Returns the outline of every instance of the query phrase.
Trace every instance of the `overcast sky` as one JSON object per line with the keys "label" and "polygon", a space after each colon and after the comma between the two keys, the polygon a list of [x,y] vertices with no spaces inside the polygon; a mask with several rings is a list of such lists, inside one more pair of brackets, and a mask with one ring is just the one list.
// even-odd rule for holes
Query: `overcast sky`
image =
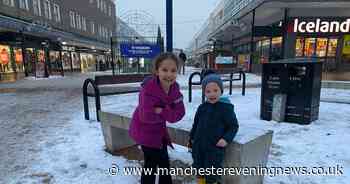
{"label": "overcast sky", "polygon": [[[173,0],[173,20],[174,24],[173,31],[173,36],[174,48],[186,48],[193,37],[195,33],[197,33],[201,26],[208,17],[210,13],[215,7],[219,0]],[[164,37],[165,35],[166,14],[165,10],[166,4],[166,0],[116,0],[117,12],[117,16],[121,16],[125,15],[132,10],[140,10],[145,11],[153,16],[155,24],[160,24]]]}

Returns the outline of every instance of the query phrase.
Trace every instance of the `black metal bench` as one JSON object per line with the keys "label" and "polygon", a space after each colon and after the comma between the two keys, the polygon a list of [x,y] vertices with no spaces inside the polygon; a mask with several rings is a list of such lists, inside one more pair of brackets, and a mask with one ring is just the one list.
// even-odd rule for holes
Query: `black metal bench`
{"label": "black metal bench", "polygon": [[[214,72],[217,74],[221,75],[223,82],[230,82],[229,93],[231,96],[232,94],[233,81],[238,81],[242,80],[242,96],[245,96],[246,80],[246,76],[245,72],[240,69],[210,69],[210,71]],[[208,69],[204,69],[200,72],[195,72],[190,75],[189,80],[189,101],[191,104],[192,100],[192,85],[201,85],[201,83],[203,79],[205,73],[208,72]],[[194,76],[199,76],[200,80],[196,82],[192,81]],[[205,99],[204,92],[202,89],[202,101],[203,103]],[[238,78],[234,78],[234,76],[238,76]]]}
{"label": "black metal bench", "polygon": [[[88,97],[95,97],[96,113],[97,121],[100,121],[99,114],[98,112],[101,110],[101,106],[100,99],[101,96],[105,96],[123,94],[138,92],[139,92],[140,88],[141,87],[136,87],[124,86],[120,87],[114,86],[107,86],[105,85],[121,84],[130,83],[134,83],[143,81],[144,78],[151,75],[152,74],[127,74],[123,75],[117,75],[109,76],[111,75],[105,76],[95,76],[95,80],[91,79],[90,78],[85,80],[83,86],[83,97],[84,109],[85,119],[89,121],[89,114]],[[87,87],[91,84],[93,88],[93,89]]]}

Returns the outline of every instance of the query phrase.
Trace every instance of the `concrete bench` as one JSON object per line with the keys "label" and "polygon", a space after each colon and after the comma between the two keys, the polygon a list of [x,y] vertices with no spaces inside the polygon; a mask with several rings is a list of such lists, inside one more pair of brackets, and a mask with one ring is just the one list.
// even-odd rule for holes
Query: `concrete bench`
{"label": "concrete bench", "polygon": [[[267,162],[272,139],[273,132],[268,130],[262,130],[241,125],[239,131],[233,143],[229,144],[226,150],[223,167],[230,167],[243,168],[248,167],[266,167]],[[112,154],[124,148],[135,146],[135,142],[128,136],[128,131],[131,119],[130,117],[119,115],[114,112],[99,111],[101,119],[101,124],[104,138],[107,149]],[[223,184],[263,184],[263,176],[226,175],[222,177]],[[171,138],[174,143],[179,145],[186,146],[189,136],[189,131],[170,127],[168,129]]]}

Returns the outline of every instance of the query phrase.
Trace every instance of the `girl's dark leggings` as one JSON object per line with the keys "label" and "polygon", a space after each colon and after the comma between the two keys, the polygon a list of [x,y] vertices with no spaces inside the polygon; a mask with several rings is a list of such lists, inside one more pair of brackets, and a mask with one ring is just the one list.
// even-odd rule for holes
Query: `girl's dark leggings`
{"label": "girl's dark leggings", "polygon": [[[143,172],[141,176],[141,184],[155,184],[155,180],[156,178],[155,174],[157,170],[157,166],[159,168],[165,168],[169,169],[170,168],[169,159],[167,148],[167,146],[163,146],[163,148],[161,149],[152,148],[144,146],[141,146],[144,154],[144,169],[152,169],[152,175],[147,174]],[[172,184],[172,180],[170,175],[160,175],[159,178],[159,184]]]}

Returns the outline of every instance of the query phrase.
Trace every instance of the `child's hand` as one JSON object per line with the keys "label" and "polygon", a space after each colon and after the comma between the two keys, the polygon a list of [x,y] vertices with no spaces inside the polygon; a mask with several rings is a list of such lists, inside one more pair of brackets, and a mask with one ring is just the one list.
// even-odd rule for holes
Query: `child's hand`
{"label": "child's hand", "polygon": [[156,114],[160,114],[161,113],[163,109],[159,107],[157,107],[156,106],[155,111]]}
{"label": "child's hand", "polygon": [[228,143],[223,139],[222,138],[217,142],[216,146],[219,147],[226,147]]}

